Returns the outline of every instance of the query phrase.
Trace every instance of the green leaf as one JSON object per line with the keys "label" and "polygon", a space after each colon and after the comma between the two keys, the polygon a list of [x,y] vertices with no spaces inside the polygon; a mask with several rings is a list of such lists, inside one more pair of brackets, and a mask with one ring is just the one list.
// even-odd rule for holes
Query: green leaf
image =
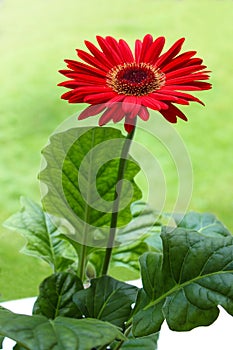
{"label": "green leaf", "polygon": [[3,344],[2,344],[5,337],[4,336],[0,336],[0,348],[2,349]]}
{"label": "green leaf", "polygon": [[14,350],[25,350],[26,348],[22,346],[21,346],[18,344],[16,344],[13,349]]}
{"label": "green leaf", "polygon": [[227,236],[231,235],[230,231],[217,219],[215,215],[207,213],[202,213],[190,212],[185,215],[181,221],[179,220],[179,216],[174,216],[174,218],[177,224],[177,226],[183,228],[197,231],[202,234],[206,236],[214,237],[217,236]]}
{"label": "green leaf", "polygon": [[135,337],[140,337],[149,335],[159,331],[163,322],[165,317],[164,316],[162,308],[165,300],[161,300],[163,301],[157,302],[156,306],[150,306],[150,303],[147,305],[137,313],[135,315],[133,319],[133,333]]}
{"label": "green leaf", "polygon": [[91,280],[91,286],[87,289],[77,292],[74,297],[74,301],[79,308],[81,313],[87,317],[97,318],[101,320],[110,322],[115,325],[122,328],[124,327],[124,324],[128,319],[131,313],[131,306],[136,300],[137,289],[136,287],[114,279],[108,276],[103,276],[96,279]]}
{"label": "green leaf", "polygon": [[77,257],[74,250],[70,244],[64,241],[59,238],[59,232],[48,214],[44,212],[40,206],[31,200],[21,197],[21,203],[22,209],[4,222],[4,226],[10,229],[20,232],[27,241],[26,245],[22,250],[23,254],[31,255],[42,259],[52,266],[53,270],[56,271],[64,270],[72,264]]}
{"label": "green leaf", "polygon": [[131,335],[127,338],[129,339],[125,341],[121,347],[122,350],[157,350],[157,345],[159,334],[160,333],[156,333],[145,337],[135,338]]}
{"label": "green leaf", "polygon": [[222,305],[229,314],[233,315],[233,236],[228,236],[208,237],[198,232],[179,228],[172,231],[164,228],[162,233],[163,247],[163,258],[159,254],[153,252],[145,253],[140,260],[142,272],[142,276],[144,295],[144,302],[142,297],[136,302],[136,310],[133,322],[133,332],[135,336],[139,336],[158,332],[165,317],[170,328],[177,331],[185,331],[190,330],[198,326],[207,326],[214,322],[218,316],[219,312],[218,305]]}
{"label": "green leaf", "polygon": [[[162,279],[162,272],[161,270],[163,258],[162,254],[154,253],[156,254],[151,254],[147,253],[149,254],[144,254],[140,259],[141,268],[142,280],[143,286],[146,293],[152,300],[158,295],[162,287],[160,283]],[[156,269],[153,267],[157,266],[157,268]]]}
{"label": "green leaf", "polygon": [[[122,135],[120,131],[114,128],[98,127],[93,128],[75,128],[53,135],[50,140],[50,144],[42,151],[47,165],[44,170],[40,173],[40,179],[47,187],[47,192],[42,201],[46,211],[56,216],[64,218],[72,225],[74,232],[70,237],[83,244],[93,246],[105,246],[107,237],[108,236],[115,190],[117,182],[117,174],[122,147],[126,137]],[[126,163],[124,178],[122,189],[118,219],[118,227],[127,224],[131,219],[130,204],[141,197],[141,192],[134,182],[134,178],[140,169],[133,159],[130,156]]]}
{"label": "green leaf", "polygon": [[139,258],[144,252],[148,251],[148,247],[146,243],[142,241],[137,242],[137,241],[129,245],[117,247],[113,249],[112,259],[111,264],[112,268],[114,266],[120,266],[128,269],[134,271],[139,271],[140,267],[139,266]]}
{"label": "green leaf", "polygon": [[8,337],[16,341],[19,345],[24,347],[29,350],[89,350],[95,347],[107,345],[115,340],[115,339],[124,340],[125,338],[121,332],[114,326],[107,322],[100,321],[95,319],[84,319],[80,320],[63,317],[58,317],[54,320],[49,320],[45,317],[36,315],[32,316],[21,315],[15,314],[5,309],[0,309],[0,334]]}
{"label": "green leaf", "polygon": [[33,314],[42,315],[48,318],[53,319],[58,316],[62,316],[78,318],[82,317],[72,299],[74,294],[78,291],[83,289],[83,285],[81,281],[77,276],[72,273],[64,272],[60,272],[52,275],[44,280],[41,284],[39,288],[39,295],[34,305]]}

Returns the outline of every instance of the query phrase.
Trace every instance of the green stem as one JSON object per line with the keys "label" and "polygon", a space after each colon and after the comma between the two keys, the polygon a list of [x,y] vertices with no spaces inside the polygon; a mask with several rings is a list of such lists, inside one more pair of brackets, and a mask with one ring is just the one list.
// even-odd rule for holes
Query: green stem
{"label": "green stem", "polygon": [[[122,341],[119,341],[113,349],[114,350],[119,350],[122,345],[123,344],[125,340],[120,340]],[[131,330],[132,329],[132,325],[131,325],[125,330],[124,335],[127,337]],[[106,350],[106,345],[102,345],[104,346],[99,347],[98,350]]]}
{"label": "green stem", "polygon": [[87,247],[86,245],[82,245],[81,251],[80,253],[78,266],[77,273],[78,277],[82,280],[80,281],[84,281],[85,274],[86,260],[86,251]]}
{"label": "green stem", "polygon": [[130,147],[134,135],[135,129],[135,124],[132,130],[127,136],[123,146],[120,159],[119,164],[117,179],[117,185],[115,188],[113,207],[112,215],[111,220],[109,237],[106,250],[105,253],[105,257],[103,265],[102,274],[102,275],[106,275],[107,274],[110,261],[116,233],[117,222],[118,218],[118,212],[120,200],[120,196],[122,188],[122,181],[124,176],[125,166],[127,161],[127,157]]}
{"label": "green stem", "polygon": [[[116,344],[116,346],[112,349],[115,350],[119,350],[124,342],[126,340],[121,340],[120,342]],[[124,335],[127,337],[131,330],[132,326],[132,325],[130,326],[125,330]]]}

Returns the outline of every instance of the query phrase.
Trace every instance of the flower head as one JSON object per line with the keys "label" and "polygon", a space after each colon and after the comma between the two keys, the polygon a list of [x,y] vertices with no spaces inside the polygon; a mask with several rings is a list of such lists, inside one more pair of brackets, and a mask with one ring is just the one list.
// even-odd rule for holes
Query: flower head
{"label": "flower head", "polygon": [[197,51],[189,51],[179,54],[185,39],[181,38],[174,43],[169,50],[162,54],[165,42],[165,37],[159,37],[154,40],[152,36],[148,34],[141,40],[136,40],[134,53],[123,39],[117,40],[110,36],[105,37],[96,36],[100,49],[88,41],[84,41],[90,53],[78,49],[77,53],[82,62],[71,60],[65,60],[68,70],[60,70],[60,72],[70,79],[57,85],[72,89],[60,97],[72,103],[86,103],[91,104],[78,117],[82,119],[102,113],[98,125],[103,125],[110,121],[117,122],[125,118],[125,129],[130,132],[137,116],[146,121],[149,117],[148,108],[159,111],[169,122],[175,123],[178,117],[186,121],[187,119],[183,112],[175,106],[175,104],[188,105],[191,100],[203,104],[199,99],[185,91],[191,91],[206,90],[211,88],[211,84],[203,81],[209,79],[209,71],[205,70],[206,66],[202,64],[202,59],[194,57]]}

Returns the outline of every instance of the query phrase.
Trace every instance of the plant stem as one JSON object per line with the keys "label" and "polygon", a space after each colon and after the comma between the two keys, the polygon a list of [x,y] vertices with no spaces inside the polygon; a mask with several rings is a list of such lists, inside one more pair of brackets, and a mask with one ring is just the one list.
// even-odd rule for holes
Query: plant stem
{"label": "plant stem", "polygon": [[83,233],[83,240],[80,252],[78,266],[77,274],[81,281],[84,281],[85,277],[86,262],[87,252],[87,246],[86,244],[88,232],[88,225],[90,212],[89,210],[89,206],[87,205],[85,209],[85,223]]}
{"label": "plant stem", "polygon": [[[113,350],[119,350],[124,342],[126,340],[122,340],[117,344],[116,345]],[[131,324],[125,331],[124,334],[126,336],[128,336],[129,332],[130,333],[132,326]]]}
{"label": "plant stem", "polygon": [[135,124],[131,132],[127,134],[127,136],[123,146],[119,163],[117,178],[117,184],[115,188],[113,207],[113,208],[110,227],[109,237],[106,250],[105,253],[105,257],[103,265],[102,274],[102,275],[106,275],[107,274],[110,261],[116,233],[118,214],[119,205],[120,201],[120,197],[122,188],[122,181],[124,176],[125,166],[127,161],[127,157],[130,147],[134,135],[135,129]]}
{"label": "plant stem", "polygon": [[[121,346],[124,342],[126,340],[123,340],[119,341],[113,349],[114,350],[119,350]],[[131,330],[132,326],[131,324],[126,330],[125,329],[124,335],[127,337]],[[100,347],[99,346],[98,350],[106,350],[106,347],[108,346],[104,345]]]}
{"label": "plant stem", "polygon": [[85,274],[86,258],[86,250],[87,246],[85,245],[83,245],[81,249],[81,250],[79,258],[77,273],[78,277],[82,280],[80,281],[84,281]]}

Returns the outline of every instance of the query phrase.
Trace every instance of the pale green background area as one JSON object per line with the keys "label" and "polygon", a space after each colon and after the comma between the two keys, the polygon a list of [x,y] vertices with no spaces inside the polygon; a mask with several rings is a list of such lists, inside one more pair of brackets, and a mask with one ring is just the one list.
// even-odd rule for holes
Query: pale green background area
{"label": "pale green background area", "polygon": [[[206,107],[195,104],[183,108],[190,121],[186,123],[180,120],[175,127],[183,139],[192,160],[194,177],[194,187],[190,206],[192,210],[214,212],[232,231],[233,225],[233,206],[232,185],[233,181],[232,134],[233,130],[232,113],[233,72],[232,67],[233,49],[232,45],[233,29],[232,25],[233,1],[229,0],[127,0],[110,1],[104,0],[68,0],[64,1],[52,0],[6,0],[0,2],[0,79],[1,83],[0,106],[0,134],[1,146],[0,161],[1,165],[0,174],[1,187],[0,208],[0,221],[2,222],[15,211],[19,209],[19,196],[24,195],[39,201],[40,196],[37,175],[40,165],[40,151],[46,143],[49,136],[62,121],[77,111],[77,107],[60,100],[59,95],[66,90],[55,86],[64,79],[56,72],[64,67],[63,58],[75,59],[75,48],[84,48],[83,39],[95,42],[95,35],[112,35],[118,38],[122,37],[132,44],[136,38],[142,38],[147,32],[157,36],[164,35],[167,39],[166,49],[179,37],[186,37],[184,50],[197,50],[198,54],[212,71],[213,90],[199,93],[198,97],[205,101]],[[24,243],[20,235],[8,231],[1,226],[0,231],[0,300],[36,295],[38,282],[51,272],[44,264],[33,258],[17,253]],[[169,191],[168,198],[168,208],[174,198],[175,193],[173,188],[177,176],[174,166],[167,161],[166,155],[158,148],[156,155],[160,160],[165,172]]]}

